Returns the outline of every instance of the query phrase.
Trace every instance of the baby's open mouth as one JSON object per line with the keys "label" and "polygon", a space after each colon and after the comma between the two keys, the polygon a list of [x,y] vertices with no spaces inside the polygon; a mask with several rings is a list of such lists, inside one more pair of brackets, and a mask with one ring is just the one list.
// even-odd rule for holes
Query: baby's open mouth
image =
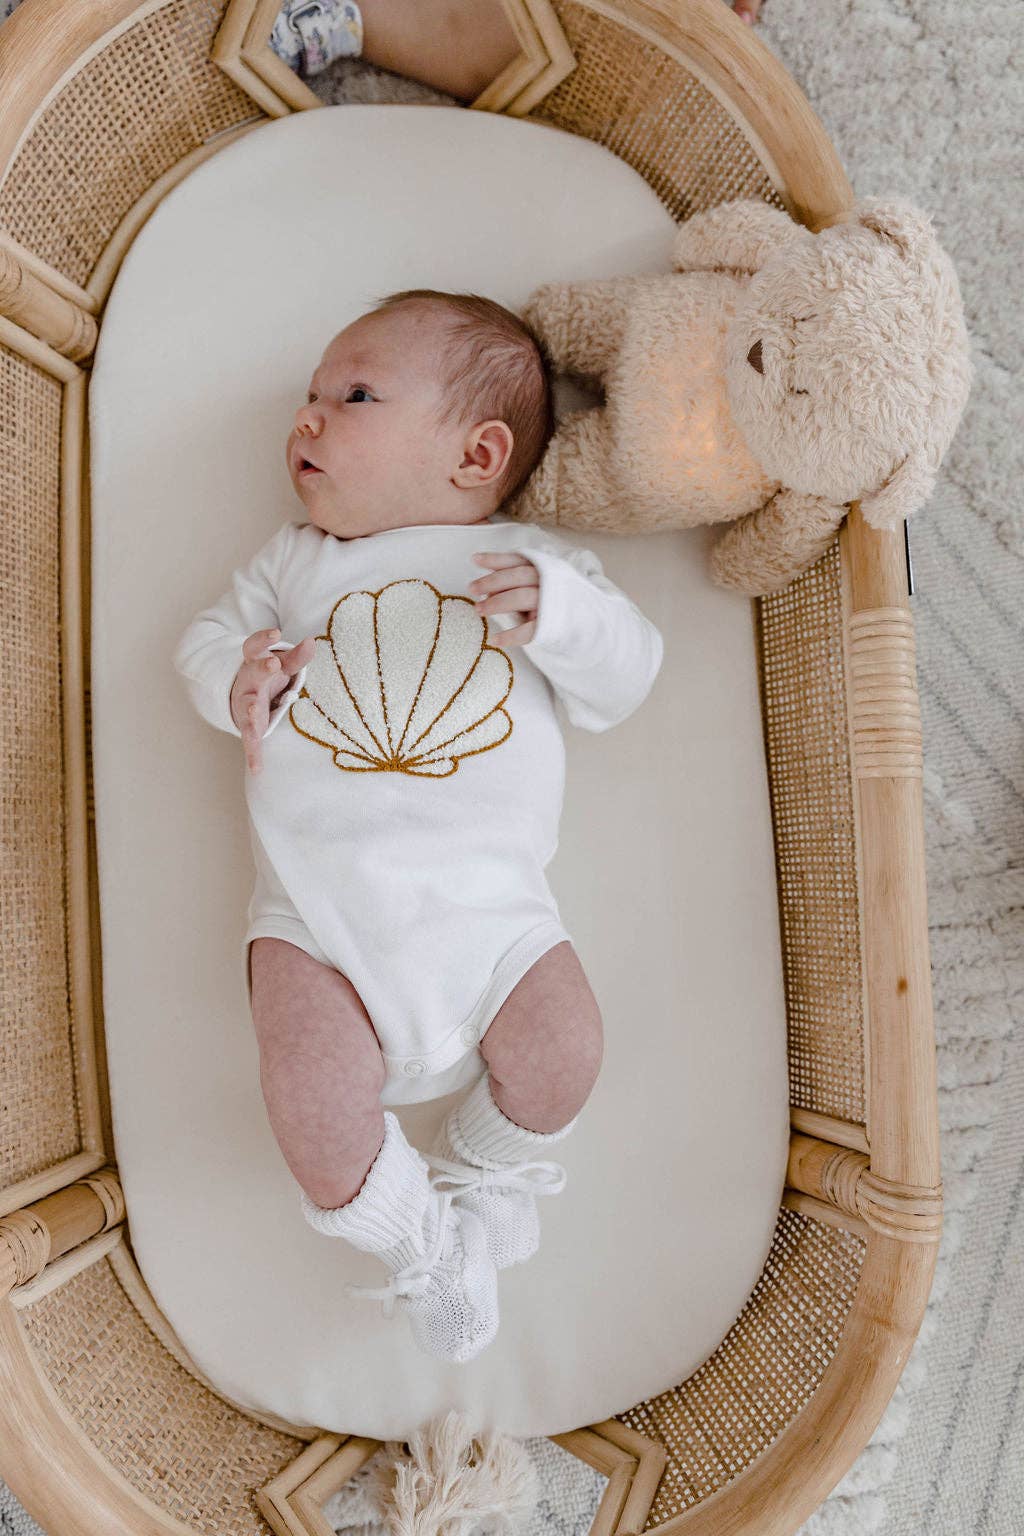
{"label": "baby's open mouth", "polygon": [[298,474],[301,476],[311,473],[320,473],[319,469],[309,461],[303,458],[299,462]]}

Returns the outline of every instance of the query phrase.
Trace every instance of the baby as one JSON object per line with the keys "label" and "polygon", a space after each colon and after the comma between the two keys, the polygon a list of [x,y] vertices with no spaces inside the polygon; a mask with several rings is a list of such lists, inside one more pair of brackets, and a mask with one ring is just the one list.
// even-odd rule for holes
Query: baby
{"label": "baby", "polygon": [[[498,1330],[497,1270],[531,1257],[540,1240],[535,1195],[559,1193],[566,1170],[536,1156],[572,1131],[598,1077],[603,1053],[602,1016],[542,870],[555,854],[564,783],[564,743],[553,705],[557,694],[572,724],[600,732],[624,719],[645,700],[663,661],[661,633],[604,574],[598,557],[544,529],[498,515],[539,464],[554,428],[549,368],[533,334],[510,310],[478,296],[414,289],[387,297],[328,343],[286,443],[287,467],[305,517],[282,525],[216,603],[192,620],[173,657],[199,713],[243,741],[250,830],[257,877],[242,951],[268,1117],[313,1227],[381,1257],[391,1276],[384,1289],[347,1288],[406,1309],[416,1345],[437,1357],[464,1362],[489,1345]],[[410,1146],[390,1105],[444,1096],[470,1085],[426,1155]]]}

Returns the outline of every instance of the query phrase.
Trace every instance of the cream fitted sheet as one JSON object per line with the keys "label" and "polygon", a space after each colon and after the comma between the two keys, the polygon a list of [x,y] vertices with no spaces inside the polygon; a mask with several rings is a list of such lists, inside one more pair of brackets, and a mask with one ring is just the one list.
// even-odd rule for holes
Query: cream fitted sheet
{"label": "cream fitted sheet", "polygon": [[[499,1274],[501,1326],[497,1341],[468,1365],[436,1363],[414,1348],[405,1319],[345,1295],[342,1283],[383,1284],[383,1266],[309,1228],[265,1113],[239,955],[253,877],[239,741],[195,716],[169,663],[173,643],[207,593],[221,592],[238,559],[299,508],[284,468],[284,444],[293,411],[327,339],[384,293],[413,285],[482,292],[518,308],[541,281],[667,270],[672,220],[643,180],[604,148],[538,124],[457,108],[380,106],[322,108],[267,122],[201,166],[159,204],[129,251],[108,302],[91,382],[93,723],[106,1034],[117,1155],[136,1255],[154,1297],[202,1371],[242,1404],[340,1432],[402,1438],[434,1413],[456,1406],[515,1435],[553,1434],[615,1414],[687,1377],[716,1346],[744,1305],[769,1248],[785,1172],[788,1121],[784,1002],[769,803],[760,727],[752,603],[708,583],[705,531],[632,538],[580,536],[665,635],[665,662],[647,704],[632,718],[600,736],[567,728],[567,782],[559,848],[547,872],[602,1009],[607,1040],[602,1074],[575,1132],[560,1147],[567,1188],[541,1204],[542,1243],[534,1260]],[[427,1146],[452,1097],[396,1111],[413,1144]]]}

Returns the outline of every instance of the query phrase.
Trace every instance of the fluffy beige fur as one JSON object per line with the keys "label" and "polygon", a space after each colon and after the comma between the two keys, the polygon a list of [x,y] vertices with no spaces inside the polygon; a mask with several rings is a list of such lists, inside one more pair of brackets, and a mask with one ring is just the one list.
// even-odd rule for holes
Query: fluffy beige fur
{"label": "fluffy beige fur", "polygon": [[759,200],[732,202],[693,216],[676,230],[670,274],[542,285],[523,311],[557,371],[601,383],[603,405],[565,415],[527,486],[504,510],[512,517],[572,529],[627,533],[731,522],[712,553],[712,575],[718,583],[754,595],[781,589],[822,555],[854,500],[871,526],[893,529],[927,499],[965,407],[973,374],[957,276],[925,213],[902,200],[869,198],[816,234]]}

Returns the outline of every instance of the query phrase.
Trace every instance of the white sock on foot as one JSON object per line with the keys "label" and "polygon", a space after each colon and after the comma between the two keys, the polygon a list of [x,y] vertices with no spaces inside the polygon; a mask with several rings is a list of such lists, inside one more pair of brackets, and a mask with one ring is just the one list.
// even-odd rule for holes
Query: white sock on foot
{"label": "white sock on foot", "polygon": [[540,1229],[535,1195],[559,1193],[566,1183],[565,1169],[556,1163],[530,1160],[531,1154],[567,1136],[577,1126],[578,1114],[568,1125],[552,1133],[533,1132],[512,1122],[494,1103],[488,1074],[484,1074],[459,1106],[448,1115],[435,1146],[425,1156],[434,1171],[433,1188],[451,1191],[458,1206],[479,1216],[486,1230],[488,1249],[497,1269],[503,1269],[532,1257],[539,1244]]}
{"label": "white sock on foot", "polygon": [[408,1142],[394,1113],[384,1110],[385,1140],[356,1197],[337,1208],[322,1208],[301,1191],[303,1216],[321,1233],[345,1238],[356,1248],[377,1254],[392,1272],[389,1284],[381,1288],[345,1286],[353,1294],[383,1301],[385,1316],[393,1313],[396,1301],[403,1302],[417,1346],[432,1355],[461,1362],[472,1358],[494,1339],[499,1324],[496,1268],[488,1253],[485,1233],[476,1215],[453,1208],[451,1194],[431,1189],[426,1160]]}

